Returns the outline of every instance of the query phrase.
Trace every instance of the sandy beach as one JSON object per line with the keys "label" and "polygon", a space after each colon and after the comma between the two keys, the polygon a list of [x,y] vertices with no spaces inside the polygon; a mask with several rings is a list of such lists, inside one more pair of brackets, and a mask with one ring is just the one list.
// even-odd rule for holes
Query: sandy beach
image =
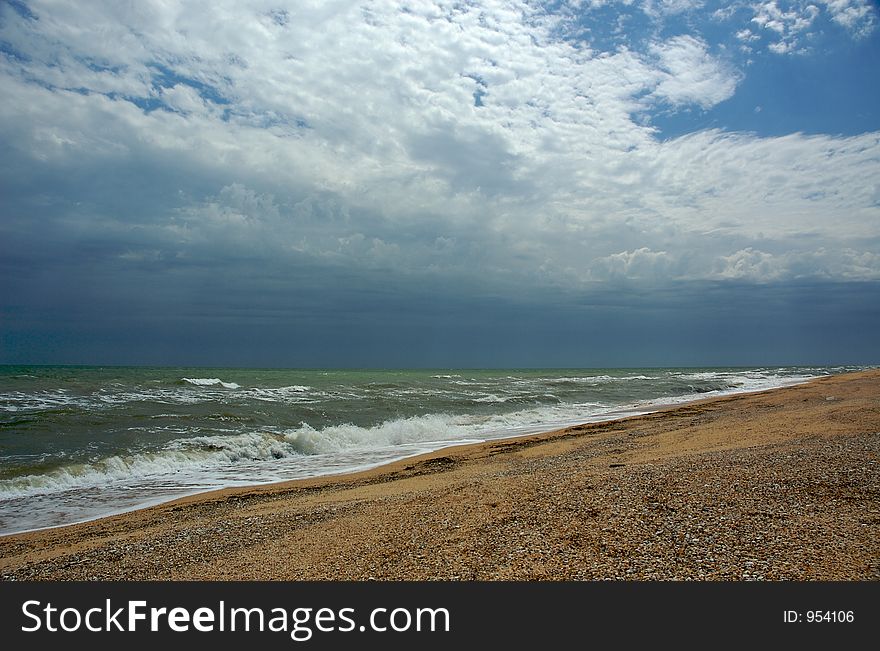
{"label": "sandy beach", "polygon": [[146,509],[82,524],[0,538],[0,574],[4,580],[574,580],[586,579],[815,580],[880,580],[880,370],[817,379],[805,385],[692,403],[622,420],[578,426],[556,432],[446,449],[356,474],[207,493]]}

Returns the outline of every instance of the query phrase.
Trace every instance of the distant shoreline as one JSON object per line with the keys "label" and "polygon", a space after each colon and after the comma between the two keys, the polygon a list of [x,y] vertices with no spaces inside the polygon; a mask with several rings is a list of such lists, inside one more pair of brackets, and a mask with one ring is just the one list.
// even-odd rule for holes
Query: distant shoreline
{"label": "distant shoreline", "polygon": [[445,448],[360,472],[201,493],[154,506],[69,526],[0,537],[0,575],[7,579],[473,579],[698,578],[721,579],[880,579],[877,482],[880,370],[817,378],[792,387],[718,397],[659,408],[643,415],[576,426],[557,431]]}

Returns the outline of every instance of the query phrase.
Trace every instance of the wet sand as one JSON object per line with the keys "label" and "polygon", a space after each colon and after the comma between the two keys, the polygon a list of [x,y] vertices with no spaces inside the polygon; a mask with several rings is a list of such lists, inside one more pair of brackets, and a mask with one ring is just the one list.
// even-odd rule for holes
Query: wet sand
{"label": "wet sand", "polygon": [[7,580],[427,580],[578,580],[582,579],[821,580],[880,580],[880,369],[818,379],[805,385],[697,402],[618,421],[578,426],[544,434],[450,448],[356,474],[213,492],[97,521],[0,538],[0,576]]}

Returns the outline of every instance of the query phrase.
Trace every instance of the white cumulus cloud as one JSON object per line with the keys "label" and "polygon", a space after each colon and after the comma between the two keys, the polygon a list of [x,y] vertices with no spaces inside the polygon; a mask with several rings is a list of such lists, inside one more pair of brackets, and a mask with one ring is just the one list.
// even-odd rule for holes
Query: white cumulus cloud
{"label": "white cumulus cloud", "polygon": [[[29,4],[33,19],[4,4],[0,37],[9,51],[0,61],[0,135],[15,169],[56,183],[41,187],[42,203],[59,209],[55,226],[79,241],[115,233],[140,234],[142,254],[128,241],[117,249],[121,260],[233,259],[278,270],[308,260],[421,277],[428,272],[518,287],[528,282],[576,289],[603,279],[787,278],[802,272],[781,251],[826,251],[816,259],[831,278],[876,277],[879,262],[869,254],[880,235],[880,135],[790,135],[774,138],[711,129],[662,140],[651,123],[651,110],[708,110],[735,95],[743,74],[701,36],[683,34],[651,39],[646,48],[589,46],[561,37],[564,20],[536,2],[425,0],[402,4],[388,0],[323,2],[63,3],[35,0]],[[751,43],[754,31],[778,33],[780,43],[790,43],[809,27],[814,11],[793,12],[771,1],[756,8],[757,20],[734,37]],[[150,186],[135,208],[122,211],[112,190],[123,182]],[[669,12],[691,9],[699,3],[657,3]],[[67,180],[82,170],[92,179],[75,187]],[[82,207],[67,211],[76,192]]]}

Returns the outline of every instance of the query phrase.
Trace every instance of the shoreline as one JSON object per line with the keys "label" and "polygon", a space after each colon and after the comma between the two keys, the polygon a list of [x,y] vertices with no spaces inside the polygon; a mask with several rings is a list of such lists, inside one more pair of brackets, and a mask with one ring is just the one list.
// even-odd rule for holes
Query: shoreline
{"label": "shoreline", "polygon": [[174,496],[157,497],[131,506],[112,509],[100,514],[69,522],[0,533],[0,540],[6,537],[86,524],[112,517],[121,516],[175,502],[226,491],[248,490],[254,488],[273,488],[310,480],[328,480],[378,469],[403,461],[425,457],[447,450],[474,445],[481,445],[493,442],[513,440],[525,437],[555,434],[567,429],[587,424],[599,424],[647,415],[696,403],[743,395],[757,394],[809,383],[831,375],[795,380],[775,387],[758,389],[730,390],[714,396],[690,398],[679,401],[674,397],[666,397],[648,401],[643,404],[635,403],[614,408],[609,411],[589,417],[585,420],[572,422],[559,426],[547,425],[552,429],[545,429],[540,425],[524,427],[525,433],[513,434],[467,442],[448,444],[426,452],[418,452],[353,469],[292,479],[244,484],[235,484],[204,489],[199,489]]}
{"label": "shoreline", "polygon": [[[700,399],[659,408],[648,413],[537,433],[442,448],[357,472],[202,492],[144,508],[80,523],[0,536],[0,573],[4,579],[421,579],[482,580],[487,579],[694,578],[880,579],[880,508],[877,473],[880,426],[880,369],[811,379],[793,386]],[[762,494],[770,502],[778,501],[777,488],[814,475],[818,482],[857,477],[861,484],[836,486],[837,491],[857,488],[858,497],[822,503],[808,490],[808,507],[821,512],[821,529],[855,547],[855,566],[834,555],[799,564],[778,557],[780,564],[761,561],[760,541],[751,541],[755,558],[740,563],[715,561],[731,551],[742,552],[744,542],[735,536],[719,549],[714,542],[736,518],[797,522],[797,531],[810,524],[789,507],[770,517],[758,505],[744,511],[730,495],[729,487],[760,481],[762,467],[788,483]],[[696,565],[680,558],[693,539],[702,540],[711,553]],[[645,544],[671,534],[679,542],[654,554]],[[710,522],[698,522],[701,511],[716,511],[726,499],[728,514]],[[861,470],[837,474],[834,463],[856,464],[860,451],[865,460]],[[842,505],[858,510],[849,524],[831,512]],[[686,511],[694,517],[677,527],[659,526]],[[781,546],[788,549],[806,544],[796,537]],[[652,534],[643,526],[648,519],[658,525]],[[746,491],[738,500],[755,501]],[[424,543],[412,543],[415,530]],[[707,481],[691,486],[696,475]]]}

